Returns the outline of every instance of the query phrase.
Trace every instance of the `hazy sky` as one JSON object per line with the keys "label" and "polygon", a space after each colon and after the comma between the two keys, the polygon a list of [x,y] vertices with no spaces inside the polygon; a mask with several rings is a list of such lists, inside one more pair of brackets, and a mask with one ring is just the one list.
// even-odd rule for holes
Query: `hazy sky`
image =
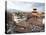
{"label": "hazy sky", "polygon": [[41,11],[44,11],[45,8],[43,7],[45,6],[44,3],[38,3],[26,2],[18,2],[14,3],[10,2],[7,2],[7,9],[13,9],[25,11],[30,11],[34,8],[36,8]]}

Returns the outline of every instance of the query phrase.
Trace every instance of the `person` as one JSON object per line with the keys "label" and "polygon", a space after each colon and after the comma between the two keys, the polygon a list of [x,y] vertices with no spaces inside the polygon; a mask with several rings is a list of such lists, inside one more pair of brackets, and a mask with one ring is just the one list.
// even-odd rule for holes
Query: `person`
{"label": "person", "polygon": [[28,14],[27,20],[28,20],[33,17],[34,18],[36,19],[37,17],[37,13],[38,13],[36,8],[35,7],[29,16]]}
{"label": "person", "polygon": [[33,9],[32,14],[32,16],[36,16],[38,12],[37,13],[37,9]]}
{"label": "person", "polygon": [[36,8],[34,8],[32,12],[32,17],[36,19],[34,20],[36,20],[38,16],[37,15],[38,13]]}

